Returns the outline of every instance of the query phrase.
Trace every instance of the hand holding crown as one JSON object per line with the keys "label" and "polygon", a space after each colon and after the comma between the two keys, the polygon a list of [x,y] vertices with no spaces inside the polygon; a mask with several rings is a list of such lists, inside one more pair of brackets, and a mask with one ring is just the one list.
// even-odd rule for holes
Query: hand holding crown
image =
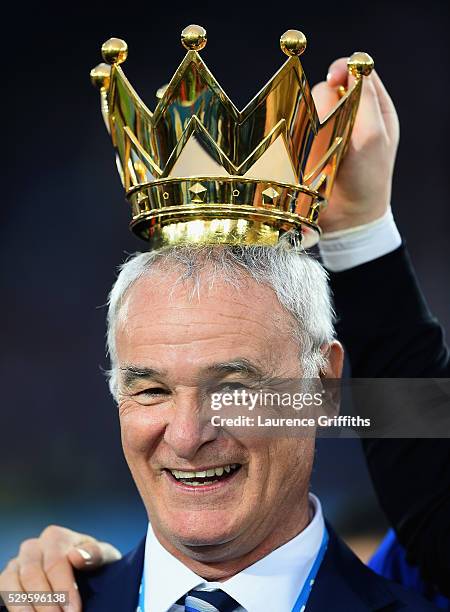
{"label": "hand holding crown", "polygon": [[[365,224],[380,218],[390,207],[392,176],[399,139],[399,124],[395,107],[378,74],[374,71],[364,82],[358,111],[349,145],[345,156],[342,160],[326,210],[322,213],[320,221],[322,230],[327,233]],[[348,75],[345,57],[337,60],[330,66],[327,80],[316,85],[312,91],[319,117],[325,117],[339,100],[339,88],[347,86],[352,77]]]}

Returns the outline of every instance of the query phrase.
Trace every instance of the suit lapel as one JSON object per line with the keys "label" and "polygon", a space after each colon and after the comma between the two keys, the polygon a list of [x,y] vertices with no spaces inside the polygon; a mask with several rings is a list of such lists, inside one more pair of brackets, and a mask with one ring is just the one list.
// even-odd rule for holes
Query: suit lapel
{"label": "suit lapel", "polygon": [[307,612],[322,612],[326,610],[333,610],[333,612],[365,612],[382,610],[398,600],[389,589],[387,584],[382,581],[356,557],[353,553],[335,534],[328,524],[327,526],[330,536],[328,548],[318,574],[307,605]]}

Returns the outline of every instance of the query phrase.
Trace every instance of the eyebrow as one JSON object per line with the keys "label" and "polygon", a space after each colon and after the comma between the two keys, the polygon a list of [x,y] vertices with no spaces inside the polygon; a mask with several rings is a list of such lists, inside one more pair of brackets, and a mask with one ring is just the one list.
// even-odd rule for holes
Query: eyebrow
{"label": "eyebrow", "polygon": [[134,365],[130,364],[119,368],[122,373],[123,371],[123,381],[125,386],[129,387],[135,382],[139,380],[145,380],[163,376],[163,372],[153,368],[146,367]]}
{"label": "eyebrow", "polygon": [[[205,368],[204,373],[211,376],[223,376],[228,374],[241,373],[259,379],[267,377],[267,372],[265,372],[246,358],[238,358],[229,361],[213,364]],[[134,383],[140,380],[145,380],[164,377],[165,372],[154,368],[130,364],[128,364],[119,368],[123,374],[123,382],[126,387],[130,387]]]}
{"label": "eyebrow", "polygon": [[206,368],[206,373],[214,375],[223,375],[236,373],[240,373],[255,377],[256,378],[260,378],[267,376],[267,372],[265,372],[246,358],[239,358],[230,361],[214,364]]}

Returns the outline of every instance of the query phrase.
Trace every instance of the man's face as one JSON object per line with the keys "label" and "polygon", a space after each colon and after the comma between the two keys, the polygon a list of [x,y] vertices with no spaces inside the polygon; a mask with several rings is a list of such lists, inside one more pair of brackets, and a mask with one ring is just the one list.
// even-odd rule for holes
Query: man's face
{"label": "man's face", "polygon": [[[239,290],[217,281],[212,289],[201,288],[199,296],[191,298],[191,286],[175,285],[170,273],[164,273],[140,279],[129,291],[120,313],[116,336],[119,367],[119,410],[124,453],[145,505],[154,530],[162,542],[195,558],[222,561],[248,552],[261,543],[283,539],[283,532],[296,524],[301,529],[302,513],[307,512],[307,492],[314,452],[314,442],[310,439],[272,437],[235,437],[232,432],[213,428],[210,419],[212,412],[204,412],[203,391],[209,386],[215,392],[228,385],[254,385],[256,378],[273,377],[293,378],[301,375],[298,341],[293,340],[289,317],[281,307],[273,291],[248,278]],[[180,472],[206,472],[207,485],[194,485],[179,480]]]}

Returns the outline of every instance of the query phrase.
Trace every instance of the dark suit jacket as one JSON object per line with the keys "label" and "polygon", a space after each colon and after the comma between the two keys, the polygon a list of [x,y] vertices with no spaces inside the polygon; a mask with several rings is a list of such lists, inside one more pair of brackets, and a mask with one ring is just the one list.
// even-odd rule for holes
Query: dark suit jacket
{"label": "dark suit jacket", "polygon": [[[406,248],[402,246],[390,254],[346,271],[330,274],[338,320],[337,327],[338,336],[344,345],[351,364],[352,376],[356,378],[450,378],[450,359],[443,332],[437,320],[431,315],[417,282]],[[401,543],[406,550],[408,563],[419,566],[423,578],[430,585],[434,585],[445,595],[450,596],[450,439],[369,439],[362,441],[372,479],[381,504]],[[448,279],[441,279],[449,286]]]}
{"label": "dark suit jacket", "polygon": [[[363,564],[358,559],[334,533],[328,525],[330,536],[328,548],[318,574],[307,605],[307,612],[394,612],[400,610],[407,612],[430,612],[437,609],[416,594],[378,576]],[[121,560],[92,573],[78,573],[77,579],[83,603],[83,612],[136,612],[138,593],[143,567],[145,544],[145,539],[136,549]],[[261,612],[291,612],[283,610],[261,610]]]}

